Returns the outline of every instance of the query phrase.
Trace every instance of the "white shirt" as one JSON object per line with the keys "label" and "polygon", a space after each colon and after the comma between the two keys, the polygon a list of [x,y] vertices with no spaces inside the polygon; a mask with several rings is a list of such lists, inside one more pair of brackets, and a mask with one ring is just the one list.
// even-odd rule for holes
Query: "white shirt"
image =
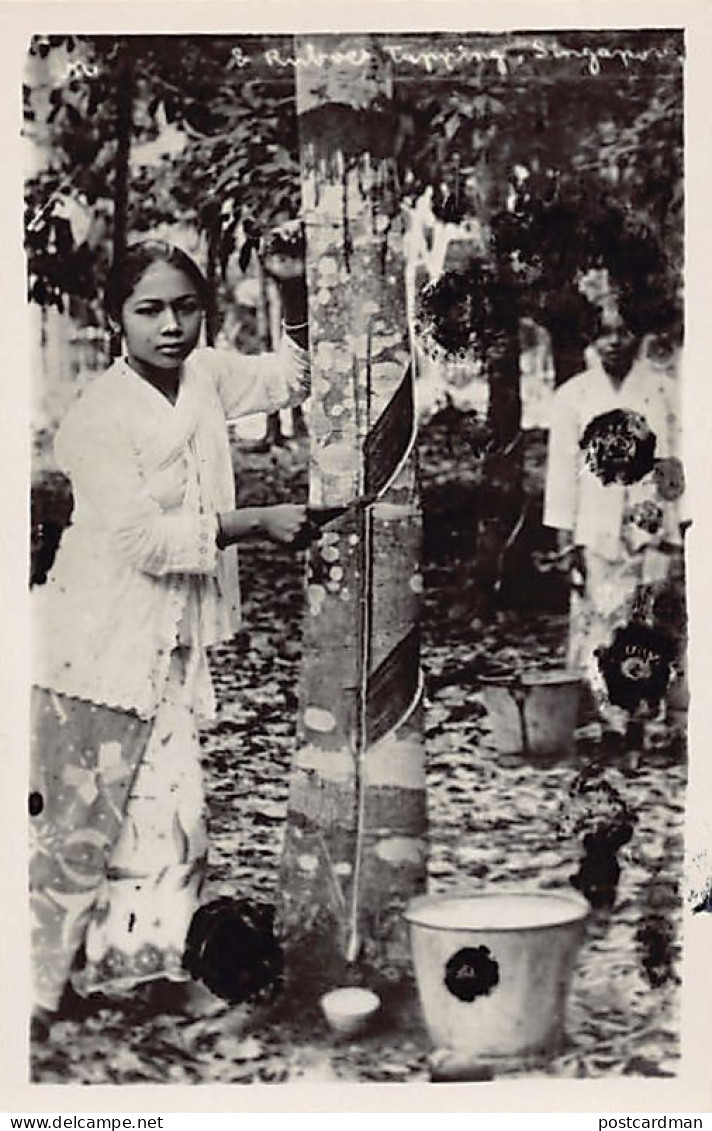
{"label": "white shirt", "polygon": [[180,640],[203,647],[231,637],[238,626],[240,613],[236,547],[216,551],[216,514],[235,506],[234,479],[226,420],[298,404],[308,396],[308,357],[285,335],[277,353],[252,356],[214,349],[198,349],[186,360],[175,406],[120,360],[88,385],[60,425],[54,445],[59,465],[73,483],[74,511],[46,584],[33,592],[34,664],[36,685],[152,718],[163,693],[171,651]]}
{"label": "white shirt", "polygon": [[[654,498],[660,503],[651,473],[638,483],[627,486],[618,482],[604,483],[589,466],[579,443],[588,425],[595,417],[616,409],[628,410],[643,415],[656,438],[655,459],[677,456],[679,447],[678,401],[676,381],[668,372],[655,367],[644,357],[639,357],[620,386],[616,388],[598,360],[593,356],[587,369],[569,380],[556,391],[551,402],[549,443],[544,502],[544,525],[573,532],[574,543],[592,548],[611,561],[620,556],[626,507],[635,502]],[[664,522],[657,540],[679,543],[679,506],[661,503]]]}

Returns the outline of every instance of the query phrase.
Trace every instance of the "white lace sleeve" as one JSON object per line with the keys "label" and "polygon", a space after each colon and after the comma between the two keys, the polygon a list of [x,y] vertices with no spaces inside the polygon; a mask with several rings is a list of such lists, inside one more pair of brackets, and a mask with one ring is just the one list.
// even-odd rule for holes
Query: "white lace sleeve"
{"label": "white lace sleeve", "polygon": [[165,512],[144,486],[136,452],[127,430],[115,419],[108,420],[80,407],[69,414],[58,431],[55,448],[59,464],[72,481],[76,508],[85,526],[92,525],[112,542],[118,554],[135,568],[155,576],[179,573],[211,574],[216,568],[216,516],[185,511],[182,507]]}
{"label": "white lace sleeve", "polygon": [[245,355],[226,350],[212,351],[212,366],[217,380],[218,390],[226,417],[233,419],[257,413],[269,413],[300,404],[308,397],[310,390],[309,353],[297,345],[288,335],[284,335],[276,351],[257,355]]}

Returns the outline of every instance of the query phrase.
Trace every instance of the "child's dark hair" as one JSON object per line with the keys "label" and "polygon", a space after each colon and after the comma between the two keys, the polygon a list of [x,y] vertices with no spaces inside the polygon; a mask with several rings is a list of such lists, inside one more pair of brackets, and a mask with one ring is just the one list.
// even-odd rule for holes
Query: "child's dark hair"
{"label": "child's dark hair", "polygon": [[625,210],[610,205],[592,220],[590,234],[592,256],[597,264],[607,269],[612,284],[618,293],[619,309],[625,324],[637,338],[649,333],[681,335],[683,318],[677,294],[679,279],[661,243],[652,230]]}
{"label": "child's dark hair", "polygon": [[206,305],[208,297],[208,283],[199,267],[191,257],[180,248],[162,239],[150,238],[133,243],[128,246],[121,261],[113,264],[109,272],[105,289],[105,307],[108,317],[120,324],[123,305],[147,270],[156,262],[164,262],[182,272],[193,283],[202,305]]}

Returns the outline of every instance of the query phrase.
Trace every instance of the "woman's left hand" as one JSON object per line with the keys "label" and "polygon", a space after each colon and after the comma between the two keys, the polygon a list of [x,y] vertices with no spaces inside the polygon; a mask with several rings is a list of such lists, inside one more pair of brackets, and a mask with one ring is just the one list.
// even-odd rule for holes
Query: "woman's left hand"
{"label": "woman's left hand", "polygon": [[278,282],[278,286],[305,279],[305,243],[304,226],[300,220],[286,221],[272,229],[261,238],[260,257],[264,271]]}
{"label": "woman's left hand", "polygon": [[308,336],[307,292],[305,270],[305,240],[303,224],[299,221],[290,221],[277,226],[264,236],[261,242],[260,258],[265,272],[275,280],[280,292],[283,320],[288,333],[299,347],[308,348]]}

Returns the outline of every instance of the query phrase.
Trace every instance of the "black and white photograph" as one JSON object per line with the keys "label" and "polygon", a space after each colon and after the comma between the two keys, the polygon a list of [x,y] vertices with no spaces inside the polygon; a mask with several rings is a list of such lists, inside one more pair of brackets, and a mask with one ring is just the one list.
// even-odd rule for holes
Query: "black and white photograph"
{"label": "black and white photograph", "polygon": [[[253,1085],[389,1085],[396,1099],[414,1086],[469,1085],[466,1111],[521,1085],[627,1085],[639,1111],[660,1086],[682,1082],[701,1045],[687,1034],[685,1002],[707,979],[687,948],[712,910],[712,852],[687,836],[690,806],[706,811],[694,767],[704,761],[704,678],[696,677],[690,640],[705,629],[689,590],[705,515],[687,452],[706,446],[688,353],[694,338],[687,280],[698,251],[689,241],[689,36],[682,20],[633,18],[618,27],[562,16],[540,27],[519,4],[501,21],[394,30],[339,30],[339,16],[315,30],[266,21],[179,30],[163,24],[107,31],[75,10],[32,26],[16,63],[22,221],[22,382],[27,398],[27,745],[13,758],[24,772],[28,979],[28,1085],[156,1085],[156,1103],[175,1086],[208,1085],[240,1110]],[[706,1101],[691,1087],[690,1112]]]}

